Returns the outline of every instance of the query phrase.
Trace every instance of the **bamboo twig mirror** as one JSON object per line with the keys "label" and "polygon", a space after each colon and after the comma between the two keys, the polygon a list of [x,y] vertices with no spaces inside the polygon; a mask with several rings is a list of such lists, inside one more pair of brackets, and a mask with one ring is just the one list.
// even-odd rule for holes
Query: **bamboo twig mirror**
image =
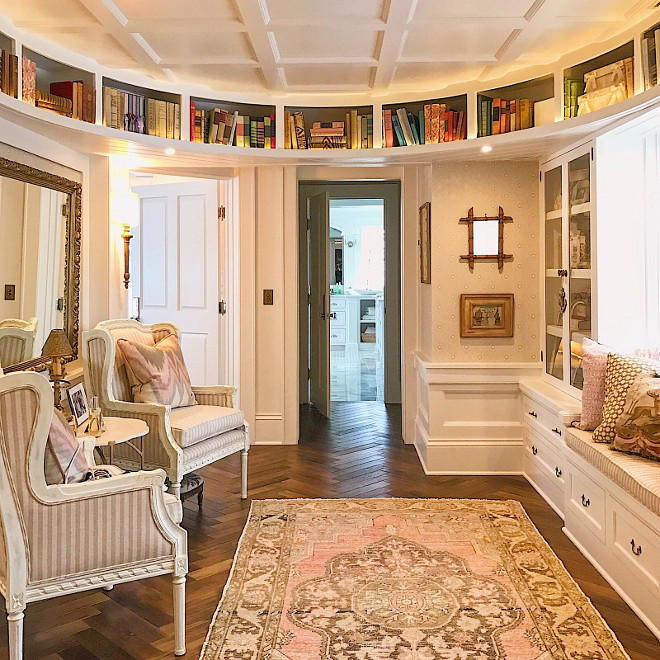
{"label": "bamboo twig mirror", "polygon": [[469,209],[467,217],[459,219],[459,224],[468,224],[468,254],[460,255],[460,260],[468,262],[470,270],[473,271],[475,261],[480,260],[486,261],[491,260],[497,260],[499,271],[502,272],[504,263],[513,259],[513,255],[504,253],[504,224],[512,222],[512,217],[504,215],[503,209],[500,205],[497,216],[486,216],[474,217],[474,207]]}

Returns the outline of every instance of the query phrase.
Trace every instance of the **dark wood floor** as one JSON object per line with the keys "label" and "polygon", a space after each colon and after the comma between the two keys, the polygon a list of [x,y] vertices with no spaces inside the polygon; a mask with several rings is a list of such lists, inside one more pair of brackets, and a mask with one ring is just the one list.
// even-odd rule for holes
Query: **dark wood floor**
{"label": "dark wood floor", "polygon": [[[561,520],[522,477],[425,477],[413,448],[401,442],[399,406],[387,409],[378,403],[333,404],[333,419],[329,422],[307,407],[301,413],[301,445],[288,447],[254,446],[250,453],[250,498],[340,497],[421,497],[512,498],[520,501],[560,559],[615,632],[633,660],[660,660],[660,644],[561,532]],[[119,585],[112,592],[94,591],[28,605],[26,612],[25,659],[44,658],[49,660],[148,659],[171,657],[173,646],[171,580],[163,577]],[[239,499],[239,459],[234,455],[202,470],[206,483],[202,511],[192,500],[185,503],[184,526],[189,532],[190,570],[187,586],[187,658],[197,658],[229,572],[236,546],[250,506]],[[0,624],[0,658],[7,659],[7,630]]]}

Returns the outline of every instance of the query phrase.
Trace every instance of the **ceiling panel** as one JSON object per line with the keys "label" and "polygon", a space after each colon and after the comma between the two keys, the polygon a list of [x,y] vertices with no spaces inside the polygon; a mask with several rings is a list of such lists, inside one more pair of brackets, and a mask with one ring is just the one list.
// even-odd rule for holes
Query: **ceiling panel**
{"label": "ceiling panel", "polygon": [[419,0],[416,7],[413,18],[416,20],[423,19],[476,17],[523,17],[535,0],[498,0],[494,2],[479,0]]}
{"label": "ceiling panel", "polygon": [[597,25],[575,27],[571,30],[567,30],[557,27],[547,30],[542,33],[521,53],[520,58],[523,62],[532,58],[536,61],[549,62],[557,58],[557,49],[559,48],[561,52],[570,52],[575,43],[575,39],[579,36],[586,39],[587,43],[599,41],[607,27],[601,24]]}
{"label": "ceiling panel", "polygon": [[383,18],[385,0],[334,0],[330,2],[323,0],[265,0],[266,7],[271,20],[293,20],[302,22],[306,20],[314,22],[331,18],[345,18],[348,22],[353,19],[359,18],[375,20]]}
{"label": "ceiling panel", "polygon": [[285,66],[285,75],[288,86],[295,87],[326,85],[334,87],[345,85],[353,88],[358,87],[369,88],[376,68],[370,66],[354,65],[328,65],[312,67],[308,66],[289,66]]}
{"label": "ceiling panel", "polygon": [[484,66],[482,63],[468,62],[445,62],[441,63],[399,63],[396,68],[395,74],[391,85],[399,91],[412,91],[421,87],[428,89],[435,87],[442,87],[458,80],[473,79],[477,78]]}
{"label": "ceiling panel", "polygon": [[166,29],[141,31],[140,33],[157,55],[168,63],[175,62],[212,62],[220,58],[231,58],[241,60],[255,60],[253,51],[245,33],[223,33],[221,38],[201,23],[192,39],[178,39],[174,28]]}
{"label": "ceiling panel", "polygon": [[72,22],[77,22],[83,20],[93,23],[97,23],[93,16],[79,0],[51,0],[47,2],[43,0],[0,0],[0,13],[8,16],[15,22],[38,22],[46,20],[60,21],[64,18]]}
{"label": "ceiling panel", "polygon": [[[601,16],[607,16],[624,18],[624,14],[633,6],[638,3],[631,3],[630,0],[581,0],[579,3],[574,0],[553,0],[552,5],[553,12],[558,16],[581,17],[592,19]],[[653,6],[656,2],[648,0],[648,5]]]}
{"label": "ceiling panel", "polygon": [[282,58],[344,58],[348,57],[375,58],[379,36],[379,31],[347,27],[334,28],[330,30],[325,27],[312,26],[301,29],[297,27],[280,27],[273,30],[279,54]]}
{"label": "ceiling panel", "polygon": [[408,33],[402,53],[403,57],[423,59],[430,61],[438,60],[477,59],[492,58],[511,33],[511,29],[505,26],[496,26],[454,25],[444,28],[430,24],[412,26]]}
{"label": "ceiling panel", "polygon": [[120,68],[130,68],[139,66],[136,60],[119,44],[115,38],[108,34],[95,34],[93,40],[84,32],[72,31],[65,35],[67,47],[75,51],[83,52],[90,57],[108,66]]}
{"label": "ceiling panel", "polygon": [[211,64],[202,66],[174,66],[170,68],[175,77],[179,80],[208,86],[219,91],[221,90],[238,89],[242,91],[264,91],[265,84],[262,72],[258,67],[247,65],[236,65]]}
{"label": "ceiling panel", "polygon": [[220,19],[237,20],[239,16],[233,0],[159,0],[155,1],[135,0],[107,0],[111,5],[112,1],[129,20],[142,20],[157,19],[161,20],[182,19],[216,20]]}

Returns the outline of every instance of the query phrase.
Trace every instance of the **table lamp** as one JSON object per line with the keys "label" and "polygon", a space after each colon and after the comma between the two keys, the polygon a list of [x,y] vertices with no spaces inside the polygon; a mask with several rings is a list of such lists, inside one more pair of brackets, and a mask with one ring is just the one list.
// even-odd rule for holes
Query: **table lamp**
{"label": "table lamp", "polygon": [[55,407],[62,411],[61,400],[61,389],[63,384],[69,385],[65,378],[64,363],[64,357],[72,355],[73,350],[64,329],[52,329],[42,349],[42,357],[47,357],[51,358],[50,368],[49,369],[50,379],[53,383]]}

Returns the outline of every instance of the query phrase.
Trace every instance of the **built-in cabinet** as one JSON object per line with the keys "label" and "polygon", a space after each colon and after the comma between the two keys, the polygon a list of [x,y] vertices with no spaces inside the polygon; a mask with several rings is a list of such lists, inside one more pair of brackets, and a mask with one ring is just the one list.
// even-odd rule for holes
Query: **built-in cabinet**
{"label": "built-in cabinet", "polygon": [[581,364],[582,344],[585,337],[595,338],[594,289],[595,258],[594,241],[595,206],[592,193],[594,164],[593,147],[589,144],[545,163],[541,171],[541,195],[544,220],[544,326],[545,340],[543,349],[545,373],[553,380],[569,388],[582,389],[583,379]]}
{"label": "built-in cabinet", "polygon": [[338,350],[351,348],[369,351],[376,350],[382,343],[382,300],[374,297],[354,295],[333,294],[330,298],[331,315],[330,320],[330,345]]}

